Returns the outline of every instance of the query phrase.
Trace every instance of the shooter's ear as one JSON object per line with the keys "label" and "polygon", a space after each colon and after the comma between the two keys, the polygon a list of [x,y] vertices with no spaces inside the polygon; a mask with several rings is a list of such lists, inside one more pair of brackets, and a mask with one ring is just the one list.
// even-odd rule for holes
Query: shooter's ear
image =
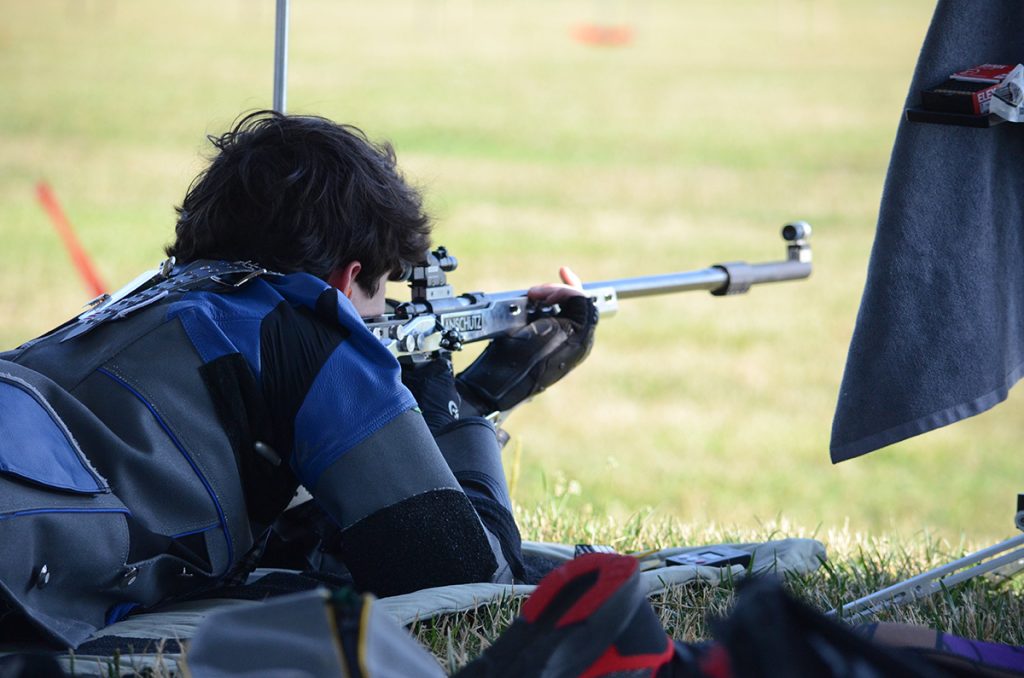
{"label": "shooter's ear", "polygon": [[329,285],[338,289],[350,299],[352,295],[352,287],[358,274],[361,270],[361,262],[354,260],[345,265],[343,268],[334,270],[328,277],[327,281]]}

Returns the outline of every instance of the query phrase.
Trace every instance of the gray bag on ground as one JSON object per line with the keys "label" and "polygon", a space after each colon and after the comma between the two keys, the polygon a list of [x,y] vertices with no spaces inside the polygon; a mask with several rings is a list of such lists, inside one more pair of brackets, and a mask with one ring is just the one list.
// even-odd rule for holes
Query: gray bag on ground
{"label": "gray bag on ground", "polygon": [[445,674],[435,659],[386,613],[379,610],[372,595],[359,596],[347,588],[334,593],[320,589],[275,599],[264,604],[219,612],[208,617],[199,628],[187,654],[187,667],[194,678],[234,678],[272,675],[295,677],[340,676],[386,678],[442,678]]}

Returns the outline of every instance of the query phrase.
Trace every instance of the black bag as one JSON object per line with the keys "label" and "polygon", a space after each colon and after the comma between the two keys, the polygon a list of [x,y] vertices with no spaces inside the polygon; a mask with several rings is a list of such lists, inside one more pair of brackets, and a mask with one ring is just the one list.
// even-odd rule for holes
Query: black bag
{"label": "black bag", "polygon": [[830,619],[786,594],[779,583],[771,579],[753,580],[742,588],[735,610],[724,620],[713,624],[713,635],[727,650],[734,678],[804,678],[808,676],[839,678],[930,678],[958,675],[940,669],[909,652],[878,645],[856,634],[852,629]]}

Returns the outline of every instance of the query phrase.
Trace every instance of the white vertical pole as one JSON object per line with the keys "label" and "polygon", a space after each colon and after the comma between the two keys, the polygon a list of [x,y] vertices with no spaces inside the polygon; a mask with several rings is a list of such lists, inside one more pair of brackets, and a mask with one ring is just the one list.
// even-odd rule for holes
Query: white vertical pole
{"label": "white vertical pole", "polygon": [[274,63],[274,76],[273,109],[283,115],[286,111],[287,51],[289,12],[289,0],[276,0],[275,54]]}

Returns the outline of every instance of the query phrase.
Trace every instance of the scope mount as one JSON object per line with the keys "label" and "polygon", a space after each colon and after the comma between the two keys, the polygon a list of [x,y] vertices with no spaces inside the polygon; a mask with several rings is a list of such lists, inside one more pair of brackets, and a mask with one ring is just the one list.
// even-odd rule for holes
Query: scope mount
{"label": "scope mount", "polygon": [[439,246],[436,250],[427,253],[422,261],[415,264],[412,268],[409,283],[413,303],[422,302],[429,302],[437,299],[453,297],[453,287],[447,283],[446,273],[453,271],[458,267],[458,261],[454,256],[450,255],[444,246]]}

